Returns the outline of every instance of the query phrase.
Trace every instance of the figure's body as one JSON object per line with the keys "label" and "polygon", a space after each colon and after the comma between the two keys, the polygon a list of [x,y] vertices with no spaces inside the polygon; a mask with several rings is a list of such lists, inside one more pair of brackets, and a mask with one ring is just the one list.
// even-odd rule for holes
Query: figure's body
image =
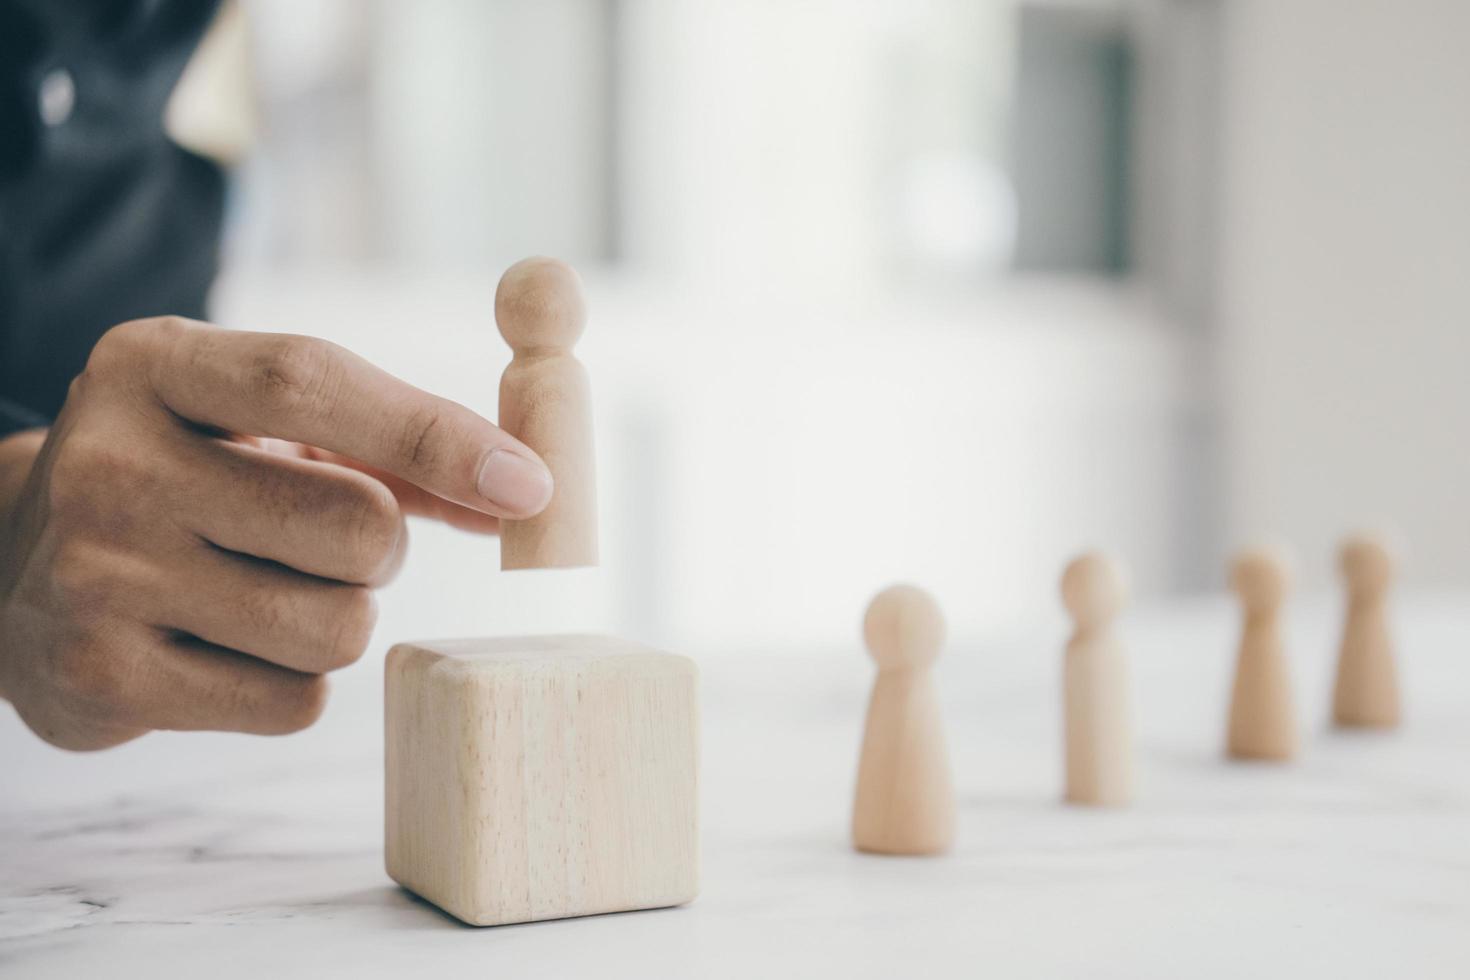
{"label": "figure's body", "polygon": [[1066,775],[1065,798],[1068,802],[1093,805],[1124,805],[1132,800],[1134,780],[1131,709],[1127,659],[1123,648],[1113,633],[1112,624],[1126,597],[1125,579],[1115,563],[1100,553],[1085,554],[1068,565],[1062,580],[1063,602],[1077,624],[1065,651],[1064,688]]}
{"label": "figure's body", "polygon": [[856,849],[874,853],[919,855],[941,853],[951,846],[954,830],[954,799],[942,721],[930,670],[944,639],[944,618],[932,598],[916,587],[900,585],[882,591],[870,604],[863,624],[866,643],[879,668],[870,699],[860,761],[852,829]]}
{"label": "figure's body", "polygon": [[499,425],[538,453],[553,475],[555,488],[550,503],[533,519],[502,521],[502,569],[591,566],[598,563],[596,488],[590,386],[585,369],[571,351],[584,328],[587,312],[577,272],[558,260],[538,257],[520,261],[503,276],[496,294],[496,320],[515,356],[500,380]]}
{"label": "figure's body", "polygon": [[1338,726],[1389,728],[1396,727],[1400,720],[1400,695],[1393,649],[1388,627],[1387,598],[1393,574],[1393,558],[1384,541],[1366,535],[1350,537],[1341,548],[1340,563],[1348,593],[1346,614],[1333,697],[1333,718]]}
{"label": "figure's body", "polygon": [[1232,695],[1226,751],[1234,758],[1280,761],[1290,760],[1296,753],[1298,740],[1289,676],[1281,638],[1280,612],[1288,586],[1287,562],[1281,555],[1265,549],[1245,552],[1236,559],[1232,571],[1232,585],[1242,601],[1244,619]]}

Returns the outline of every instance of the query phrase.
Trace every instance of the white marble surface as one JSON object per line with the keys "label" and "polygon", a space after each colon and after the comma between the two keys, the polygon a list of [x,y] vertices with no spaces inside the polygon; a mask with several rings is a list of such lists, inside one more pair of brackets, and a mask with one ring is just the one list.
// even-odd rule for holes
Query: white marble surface
{"label": "white marble surface", "polygon": [[[478,930],[462,926],[396,888],[382,873],[379,655],[344,676],[320,728],[291,739],[155,735],[110,753],[75,757],[44,748],[4,710],[0,736],[0,976],[39,977],[421,975],[656,977],[842,976],[1466,978],[1470,964],[1470,596],[1441,594],[1403,602],[1398,615],[1410,724],[1394,737],[1343,736],[1323,728],[1335,609],[1326,599],[1297,606],[1291,624],[1293,663],[1306,738],[1304,758],[1289,768],[1227,764],[1218,755],[1234,618],[1221,598],[1139,610],[1124,624],[1135,656],[1142,797],[1132,810],[1096,813],[1058,805],[1056,686],[1060,623],[1006,639],[956,640],[940,667],[961,806],[957,850],[945,859],[883,859],[851,853],[845,829],[868,666],[856,646],[757,658],[701,649],[706,704],[704,894],[689,908]],[[401,618],[390,603],[379,649]]]}

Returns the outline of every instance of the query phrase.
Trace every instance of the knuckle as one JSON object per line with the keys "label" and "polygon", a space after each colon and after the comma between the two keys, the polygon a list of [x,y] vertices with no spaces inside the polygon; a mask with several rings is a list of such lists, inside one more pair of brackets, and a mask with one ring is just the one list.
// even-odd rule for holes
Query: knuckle
{"label": "knuckle", "polygon": [[65,442],[58,450],[51,462],[49,478],[45,491],[45,498],[49,510],[55,517],[66,518],[89,511],[93,489],[96,485],[89,477],[86,457],[88,453],[84,447],[74,445],[78,440],[73,439]]}
{"label": "knuckle", "polygon": [[105,376],[120,365],[131,366],[142,353],[156,345],[173,343],[187,329],[188,321],[180,317],[170,315],[132,320],[115,326],[106,331],[94,346],[87,363],[87,371],[96,376]]}
{"label": "knuckle", "polygon": [[62,687],[71,693],[79,693],[90,679],[92,664],[97,652],[92,644],[84,640],[76,640],[58,650],[52,658],[51,663],[54,675]]}
{"label": "knuckle", "polygon": [[63,692],[72,700],[84,703],[92,720],[104,723],[121,720],[125,695],[124,685],[125,673],[120,657],[110,647],[92,640],[82,639],[62,649],[55,660],[58,683]]}
{"label": "knuckle", "polygon": [[259,402],[276,411],[293,413],[317,404],[330,389],[333,361],[326,343],[310,337],[284,335],[269,338],[250,363],[248,384],[252,394]]}
{"label": "knuckle", "polygon": [[366,650],[377,622],[377,602],[372,590],[365,587],[351,587],[345,591],[333,634],[327,653],[326,670],[340,669],[357,662]]}
{"label": "knuckle", "polygon": [[92,623],[110,608],[116,594],[118,585],[106,564],[91,548],[69,543],[58,550],[51,569],[51,585],[73,622]]}
{"label": "knuckle", "polygon": [[51,483],[48,489],[54,493],[66,492],[86,486],[89,482],[93,457],[99,443],[83,432],[74,432],[59,441],[50,464]]}
{"label": "knuckle", "polygon": [[47,498],[53,513],[63,517],[86,518],[107,515],[109,524],[117,528],[133,502],[143,500],[156,500],[159,490],[160,470],[144,461],[134,446],[122,440],[103,438],[101,433],[77,433],[61,443],[51,464]]}
{"label": "knuckle", "polygon": [[107,488],[109,494],[136,489],[131,485],[152,470],[139,459],[135,447],[124,444],[118,440],[100,438],[100,433],[94,436],[86,436],[69,441],[75,445],[68,446],[73,475],[85,474],[98,484]]}
{"label": "knuckle", "polygon": [[356,490],[345,504],[345,532],[341,537],[347,553],[345,557],[351,573],[355,579],[366,581],[380,572],[396,553],[403,528],[402,513],[396,498],[386,486],[371,478],[356,482]]}
{"label": "knuckle", "polygon": [[254,637],[267,637],[278,635],[291,619],[292,595],[275,584],[263,587],[242,589],[237,602],[236,609],[241,623]]}
{"label": "knuckle", "polygon": [[103,374],[121,362],[130,360],[150,335],[154,321],[146,319],[125,322],[108,329],[96,342],[86,363],[86,370],[98,374]]}
{"label": "knuckle", "polygon": [[96,387],[100,379],[97,371],[91,364],[89,359],[88,365],[72,379],[68,386],[66,400],[67,406],[76,406],[84,404]]}
{"label": "knuckle", "polygon": [[279,700],[279,733],[284,734],[298,732],[312,726],[323,715],[328,695],[328,682],[322,676],[307,676],[293,679],[290,687]]}
{"label": "knuckle", "polygon": [[429,405],[415,409],[410,413],[404,422],[398,440],[397,457],[409,465],[416,467],[430,467],[436,462],[435,432],[445,421],[445,411],[437,405]]}

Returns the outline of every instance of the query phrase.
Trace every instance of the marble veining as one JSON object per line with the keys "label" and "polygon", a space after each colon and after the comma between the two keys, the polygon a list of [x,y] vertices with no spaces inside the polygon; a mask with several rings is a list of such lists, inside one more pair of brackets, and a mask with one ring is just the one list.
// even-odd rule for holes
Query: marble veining
{"label": "marble veining", "polygon": [[1138,614],[1124,629],[1136,662],[1139,800],[1131,810],[1095,811],[1061,806],[1057,690],[1061,627],[1001,644],[954,642],[940,677],[960,807],[956,851],[944,859],[890,859],[853,854],[846,831],[869,666],[858,645],[761,659],[715,653],[701,657],[705,698],[704,893],[687,908],[477,930],[465,927],[394,886],[383,873],[380,675],[370,663],[341,683],[321,729],[287,740],[159,734],[104,755],[74,756],[41,747],[6,711],[0,733],[0,977],[245,977],[422,975],[425,971],[518,977],[897,976],[1079,977],[1288,976],[1466,978],[1470,965],[1470,598],[1455,595],[1409,605],[1401,625],[1408,726],[1395,736],[1343,735],[1324,727],[1335,610],[1325,602],[1291,626],[1293,678],[1304,724],[1302,760],[1289,767],[1224,762],[1219,751],[1234,623],[1222,602]]}

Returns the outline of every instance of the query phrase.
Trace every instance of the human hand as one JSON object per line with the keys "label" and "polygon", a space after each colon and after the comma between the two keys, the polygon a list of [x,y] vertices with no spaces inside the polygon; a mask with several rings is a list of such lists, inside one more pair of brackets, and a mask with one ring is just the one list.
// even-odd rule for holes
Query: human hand
{"label": "human hand", "polygon": [[377,615],[372,589],[396,573],[406,546],[404,513],[427,515],[467,529],[494,532],[498,517],[527,518],[544,508],[552,493],[551,473],[531,450],[470,410],[401,382],[340,347],[313,338],[229,331],[168,316],[122,324],[102,337],[43,443],[35,432],[0,440],[0,444],[0,692],[42,739],[69,749],[98,749],[130,740],[152,729],[221,730],[274,734],[300,730],[320,716],[326,694],[325,673],[356,661],[366,647]]}

